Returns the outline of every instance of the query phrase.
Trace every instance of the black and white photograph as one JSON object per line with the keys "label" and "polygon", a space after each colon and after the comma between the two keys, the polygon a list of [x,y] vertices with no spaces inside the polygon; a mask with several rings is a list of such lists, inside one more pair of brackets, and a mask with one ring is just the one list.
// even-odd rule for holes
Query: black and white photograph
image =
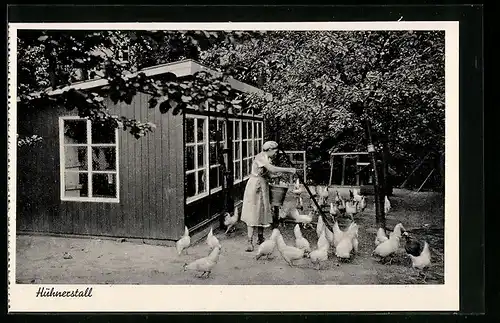
{"label": "black and white photograph", "polygon": [[[372,25],[351,23],[277,23],[267,28],[265,24],[151,24],[143,23],[113,25],[66,23],[9,25],[10,70],[16,71],[10,82],[9,124],[11,169],[15,171],[8,184],[16,190],[9,214],[10,296],[20,302],[22,290],[30,289],[30,302],[46,302],[64,292],[100,308],[105,296],[117,300],[126,294],[124,287],[167,286],[176,290],[209,286],[232,290],[231,295],[239,295],[233,287],[263,288],[240,300],[239,306],[272,298],[272,290],[286,292],[289,302],[311,296],[312,287],[337,289],[338,306],[356,298],[348,288],[362,290],[377,299],[376,286],[399,295],[371,301],[373,306],[399,308],[391,300],[402,302],[407,288],[415,288],[417,303],[434,299],[432,306],[454,309],[458,298],[458,190],[458,146],[452,136],[458,136],[458,80],[458,28],[454,22],[393,22]],[[168,299],[189,299],[197,289],[192,289],[189,296],[167,295]],[[307,292],[291,291],[290,286],[309,288]],[[149,296],[153,303],[159,296],[158,292]],[[437,295],[451,292],[449,299]]]}

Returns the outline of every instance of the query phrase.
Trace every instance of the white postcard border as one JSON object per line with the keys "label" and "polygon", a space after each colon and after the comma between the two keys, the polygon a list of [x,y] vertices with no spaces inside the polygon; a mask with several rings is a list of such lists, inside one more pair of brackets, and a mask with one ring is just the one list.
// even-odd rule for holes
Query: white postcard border
{"label": "white postcard border", "polygon": [[[340,22],[234,23],[12,23],[8,25],[9,76],[8,123],[8,290],[9,312],[176,312],[223,311],[292,311],[296,312],[321,311],[459,311],[459,116],[459,23],[455,21],[428,21],[412,22],[402,21],[398,22]],[[445,192],[445,283],[441,285],[357,285],[353,286],[339,285],[252,286],[196,285],[70,285],[16,284],[16,190],[17,112],[16,108],[17,30],[22,29],[119,29],[138,30],[142,29],[207,30],[445,30],[446,119]],[[92,287],[92,298],[36,298],[36,292],[41,287],[54,287],[59,290]]]}

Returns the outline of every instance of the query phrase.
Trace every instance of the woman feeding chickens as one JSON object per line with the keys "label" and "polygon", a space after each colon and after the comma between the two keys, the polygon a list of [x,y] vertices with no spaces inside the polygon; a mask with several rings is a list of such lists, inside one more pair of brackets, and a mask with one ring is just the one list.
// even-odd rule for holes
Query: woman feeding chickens
{"label": "woman feeding chickens", "polygon": [[272,211],[270,202],[269,187],[269,182],[271,178],[271,173],[289,173],[296,174],[296,168],[290,168],[278,167],[271,164],[270,158],[274,156],[278,150],[278,144],[274,141],[268,141],[263,144],[262,151],[255,156],[251,168],[251,173],[245,189],[241,214],[241,221],[245,222],[247,226],[248,236],[248,245],[245,251],[250,252],[254,250],[253,239],[254,228],[257,227],[258,233],[258,237],[257,244],[261,244],[264,240],[263,232],[265,227],[269,227],[272,222]]}

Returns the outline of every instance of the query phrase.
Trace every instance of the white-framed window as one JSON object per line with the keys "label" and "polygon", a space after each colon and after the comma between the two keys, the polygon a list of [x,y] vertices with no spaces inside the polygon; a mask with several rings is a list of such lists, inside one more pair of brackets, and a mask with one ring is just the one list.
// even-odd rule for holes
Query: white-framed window
{"label": "white-framed window", "polygon": [[208,185],[208,152],[208,116],[202,116],[186,115],[185,122],[185,147],[186,151],[185,155],[186,161],[186,202],[188,203],[208,195],[209,186]]}
{"label": "white-framed window", "polygon": [[[220,156],[218,155],[222,154],[222,149],[227,148],[226,120],[222,118],[209,118],[209,137],[210,141],[209,156],[209,187],[212,194],[217,192],[222,189],[222,185],[224,178],[221,166],[219,160]],[[219,145],[217,148],[217,132],[222,136],[219,139]],[[227,164],[227,156],[223,154],[223,159],[226,166]]]}
{"label": "white-framed window", "polygon": [[[222,182],[224,179],[218,155],[222,153],[222,149],[227,147],[226,121],[222,118],[209,118],[208,116],[186,115],[185,124],[185,131],[186,167],[185,171],[186,175],[186,203],[190,203],[206,196],[210,193],[216,193],[222,189]],[[219,150],[216,146],[217,144],[216,131],[220,131],[222,136],[219,141]],[[224,156],[224,161],[227,166],[227,156]]]}
{"label": "white-framed window", "polygon": [[89,202],[106,202],[115,203],[119,202],[119,171],[118,130],[92,123],[90,120],[76,116],[59,117],[60,165],[60,176],[61,200],[66,201]]}
{"label": "white-framed window", "polygon": [[234,182],[237,183],[241,181],[243,177],[242,172],[242,154],[241,150],[242,144],[242,124],[241,120],[236,120],[232,119],[233,131],[233,170]]}
{"label": "white-framed window", "polygon": [[238,120],[234,119],[230,122],[233,122],[233,152],[234,174],[235,183],[238,183],[248,178],[251,172],[251,167],[254,157],[261,151],[263,143],[263,122],[255,120]]}

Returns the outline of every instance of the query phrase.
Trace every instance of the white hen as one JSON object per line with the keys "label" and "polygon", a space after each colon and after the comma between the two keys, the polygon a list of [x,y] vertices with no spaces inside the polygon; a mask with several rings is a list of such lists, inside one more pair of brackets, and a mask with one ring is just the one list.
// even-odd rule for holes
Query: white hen
{"label": "white hen", "polygon": [[330,244],[327,238],[326,239],[325,228],[324,229],[321,233],[319,238],[318,239],[317,244],[317,248],[320,249],[326,245],[328,250]]}
{"label": "white hen", "polygon": [[231,213],[226,213],[224,221],[224,225],[225,225],[227,229],[226,228],[225,234],[228,234],[229,231],[234,228],[234,227],[238,221],[238,209],[236,206],[234,209],[233,215],[229,214]]}
{"label": "white hen", "polygon": [[333,241],[333,245],[335,248],[342,239],[343,239],[344,231],[341,230],[339,226],[337,221],[336,220],[333,226],[333,232],[334,236]]}
{"label": "white hen", "polygon": [[312,213],[308,214],[300,214],[297,208],[292,208],[292,210],[290,212],[291,217],[293,218],[296,223],[299,223],[305,225],[303,226],[309,225],[312,221],[312,217],[313,219]]}
{"label": "white hen", "polygon": [[387,196],[385,196],[384,203],[384,210],[385,214],[388,214],[391,209],[391,204]]}
{"label": "white hen", "polygon": [[220,249],[221,245],[218,239],[214,234],[213,236],[213,228],[210,228],[209,235],[208,233],[206,241],[208,245],[212,248],[219,247]]}
{"label": "white hen", "polygon": [[359,228],[357,224],[353,222],[344,234],[341,241],[337,245],[335,250],[335,254],[338,258],[345,259],[349,259],[353,251],[357,253],[358,247],[358,232]]}
{"label": "white hen", "polygon": [[184,235],[176,242],[176,248],[178,255],[181,255],[182,251],[185,251],[186,255],[187,253],[187,249],[190,245],[191,239],[189,235],[189,232],[187,227],[185,227]]}
{"label": "white hen", "polygon": [[[309,255],[309,257],[312,263],[316,264],[316,268],[318,271],[321,267],[321,263],[322,263],[328,260],[328,252],[329,246],[328,242],[326,242],[320,245],[319,240],[318,243],[318,249],[312,251]],[[327,241],[323,234],[322,236],[325,240],[323,241]]]}
{"label": "white hen", "polygon": [[297,248],[302,249],[306,252],[309,253],[311,250],[309,241],[305,238],[303,237],[299,224],[296,224],[294,228],[295,242]]}
{"label": "white hen", "polygon": [[194,271],[202,273],[200,278],[206,274],[207,279],[208,278],[212,270],[217,263],[219,258],[221,246],[216,246],[207,257],[200,258],[188,264],[184,264],[184,270]]}
{"label": "white hen", "polygon": [[400,244],[400,240],[402,235],[402,231],[404,228],[402,224],[398,223],[395,227],[393,232],[390,236],[389,239],[379,244],[375,249],[371,255],[377,255],[383,258],[387,257],[395,253],[398,249]]}
{"label": "white hen", "polygon": [[377,246],[383,242],[389,239],[386,234],[384,228],[379,228],[377,232],[377,234],[375,240],[375,245]]}
{"label": "white hen", "polygon": [[294,260],[298,260],[304,258],[305,254],[305,251],[296,247],[286,245],[286,244],[283,237],[280,232],[277,238],[277,243],[278,249],[280,252],[285,261],[291,266],[293,266],[293,262]]}
{"label": "white hen", "polygon": [[423,249],[420,255],[419,256],[415,256],[410,254],[409,255],[412,261],[412,267],[419,270],[423,270],[426,267],[430,265],[431,261],[431,255],[428,243],[425,240]]}
{"label": "white hen", "polygon": [[257,252],[256,259],[257,260],[264,256],[269,259],[269,256],[274,252],[276,245],[276,239],[280,233],[281,232],[277,229],[273,229],[271,236],[269,238],[259,245]]}

